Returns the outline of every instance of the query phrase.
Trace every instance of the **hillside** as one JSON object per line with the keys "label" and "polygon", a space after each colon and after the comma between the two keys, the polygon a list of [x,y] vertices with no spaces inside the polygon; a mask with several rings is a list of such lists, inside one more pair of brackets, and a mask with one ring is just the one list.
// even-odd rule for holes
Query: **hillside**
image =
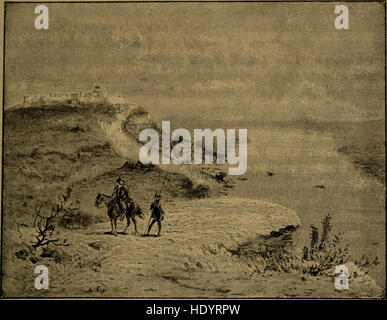
{"label": "hillside", "polygon": [[[216,179],[221,169],[217,166],[191,166],[143,165],[137,161],[139,145],[136,138],[142,128],[153,127],[159,130],[147,112],[137,106],[129,106],[123,110],[108,106],[86,105],[77,107],[68,106],[16,109],[5,111],[4,186],[4,248],[2,263],[4,296],[60,296],[191,297],[244,297],[273,296],[277,297],[308,296],[377,297],[382,294],[374,280],[367,276],[354,279],[352,292],[341,293],[334,290],[331,277],[305,275],[301,270],[310,263],[294,258],[297,264],[290,274],[281,271],[278,262],[287,267],[290,263],[285,259],[276,262],[275,255],[285,249],[293,250],[293,235],[301,224],[295,211],[260,199],[250,199],[237,196],[227,197],[228,192],[234,185],[230,178]],[[133,225],[127,235],[111,236],[106,209],[94,207],[97,192],[110,194],[119,175],[128,182],[133,196],[144,210],[145,220],[139,220],[139,236],[132,235]],[[34,226],[35,210],[42,206],[44,212],[59,201],[66,188],[71,188],[71,210],[66,209],[58,219],[58,226],[55,230],[63,241],[62,245],[33,249],[31,245],[37,232]],[[164,207],[167,214],[161,237],[142,237],[147,222],[149,205],[165,178],[167,168],[169,172],[163,192]],[[50,290],[37,292],[33,287],[33,269],[38,264],[49,266],[51,283]],[[118,222],[118,231],[124,230],[123,222]]]}
{"label": "hillside", "polygon": [[[147,207],[154,194],[160,187],[166,174],[165,168],[137,164],[139,145],[134,136],[124,136],[122,132],[114,131],[117,126],[120,131],[120,120],[129,114],[132,107],[124,112],[108,106],[90,106],[79,107],[61,106],[42,108],[28,108],[5,111],[4,186],[5,225],[19,223],[30,224],[32,210],[45,200],[54,200],[67,187],[73,187],[75,203],[88,212],[97,192],[111,193],[118,175],[124,177],[133,191],[133,197]],[[191,171],[178,168],[168,175],[164,196],[166,200],[177,197],[204,197],[224,191],[221,184],[217,183],[210,177],[198,174],[189,176]],[[205,193],[196,193],[198,185],[197,180],[205,184]],[[143,123],[144,128],[149,124]],[[123,137],[121,141],[119,133]]]}

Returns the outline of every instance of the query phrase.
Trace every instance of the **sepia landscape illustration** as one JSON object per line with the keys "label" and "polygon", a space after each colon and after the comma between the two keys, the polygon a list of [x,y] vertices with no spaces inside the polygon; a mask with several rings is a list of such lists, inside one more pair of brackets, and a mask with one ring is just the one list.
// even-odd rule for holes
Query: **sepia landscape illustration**
{"label": "sepia landscape illustration", "polygon": [[[44,3],[48,10],[47,28],[36,28],[36,3],[6,3],[5,12],[2,177],[2,206],[1,297],[6,298],[85,297],[164,298],[385,298],[385,35],[385,8],[383,2],[347,3],[350,28],[336,29],[335,3],[274,3],[149,3]],[[224,150],[219,139],[214,138],[211,152],[205,149],[196,159],[203,163],[181,164],[162,162],[161,149],[154,156],[160,159],[158,163],[140,161],[140,151],[148,142],[140,138],[146,128],[160,139],[155,143],[174,150],[184,139],[165,140],[164,124],[170,124],[170,136],[175,129],[186,129],[194,140],[194,131],[208,129],[235,135],[236,155],[246,146],[247,168],[239,174],[230,174],[232,154],[229,144]],[[37,278],[44,269],[48,272],[47,283],[41,285]],[[247,129],[247,143],[242,142],[241,129]],[[185,149],[193,154],[196,145],[191,144]]]}

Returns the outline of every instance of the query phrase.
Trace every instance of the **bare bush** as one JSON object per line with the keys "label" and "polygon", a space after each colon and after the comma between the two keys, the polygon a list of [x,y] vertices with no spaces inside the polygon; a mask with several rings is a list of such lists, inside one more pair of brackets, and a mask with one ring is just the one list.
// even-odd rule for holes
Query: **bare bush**
{"label": "bare bush", "polygon": [[[57,236],[55,232],[56,227],[58,218],[71,196],[72,189],[67,187],[66,193],[61,195],[61,198],[57,204],[51,206],[49,215],[42,215],[43,204],[41,204],[39,208],[35,210],[35,214],[34,225],[36,228],[35,240],[31,246],[35,249],[42,246],[47,246],[50,244],[66,246],[67,245],[66,240],[60,241]],[[71,205],[66,209],[70,210],[74,210]]]}

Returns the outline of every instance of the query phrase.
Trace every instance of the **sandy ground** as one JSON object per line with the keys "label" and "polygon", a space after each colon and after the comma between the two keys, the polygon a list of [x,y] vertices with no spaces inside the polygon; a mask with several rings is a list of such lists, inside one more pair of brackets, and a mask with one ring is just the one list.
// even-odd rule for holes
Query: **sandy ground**
{"label": "sandy ground", "polygon": [[[335,291],[332,278],[305,276],[301,274],[257,273],[257,265],[251,260],[246,260],[231,253],[247,242],[290,226],[299,227],[299,220],[294,211],[260,200],[234,199],[225,198],[214,200],[197,200],[186,202],[177,202],[166,207],[167,216],[164,222],[164,230],[161,237],[155,237],[156,230],[148,237],[120,233],[117,237],[109,234],[109,222],[95,224],[86,230],[65,230],[61,233],[71,245],[59,249],[56,258],[44,258],[30,255],[23,260],[14,256],[13,251],[31,237],[33,230],[29,228],[19,229],[19,244],[11,249],[7,248],[10,259],[4,271],[7,276],[4,283],[6,296],[68,296],[139,297],[282,297],[335,296],[339,297],[380,296],[381,291],[369,277],[356,280],[346,292]],[[37,291],[34,287],[34,267],[39,264],[47,265],[50,273],[50,286],[48,290]],[[144,230],[146,219],[139,223],[139,230]],[[123,230],[125,224],[121,222],[118,229]],[[30,262],[35,257],[38,261]]]}
{"label": "sandy ground", "polygon": [[[235,199],[224,198],[215,200],[181,201],[165,206],[166,216],[162,237],[155,237],[156,228],[149,237],[119,234],[118,238],[110,234],[108,223],[95,224],[86,230],[65,230],[62,235],[70,245],[63,248],[65,257],[71,256],[70,261],[63,261],[56,263],[51,260],[43,263],[49,263],[51,285],[47,295],[75,296],[93,293],[94,288],[101,287],[107,296],[196,296],[200,290],[189,289],[196,286],[193,282],[187,289],[183,284],[178,291],[171,290],[170,286],[178,286],[173,279],[190,279],[195,270],[211,273],[225,272],[234,277],[251,273],[250,268],[239,261],[238,257],[233,257],[229,250],[236,250],[238,246],[260,235],[268,235],[273,231],[278,231],[289,226],[297,227],[299,223],[297,215],[292,211],[280,206],[257,200]],[[21,292],[17,290],[5,282],[5,292],[34,295],[35,291],[32,279]],[[33,228],[18,229],[23,236],[21,242],[26,241],[32,236]],[[5,275],[15,274],[12,264],[6,263]],[[33,271],[34,265],[27,258],[25,267]],[[139,223],[139,230],[143,232],[147,219]],[[119,223],[119,231],[124,230],[124,223]],[[205,290],[202,286],[202,295]],[[132,226],[129,231],[134,231]]]}

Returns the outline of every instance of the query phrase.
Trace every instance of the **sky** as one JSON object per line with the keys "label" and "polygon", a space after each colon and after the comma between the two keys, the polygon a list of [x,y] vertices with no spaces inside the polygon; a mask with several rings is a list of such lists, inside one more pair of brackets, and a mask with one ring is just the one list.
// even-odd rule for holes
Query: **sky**
{"label": "sky", "polygon": [[89,90],[97,80],[108,94],[122,94],[134,99],[154,110],[171,114],[177,112],[193,117],[282,120],[286,119],[311,118],[326,120],[364,120],[384,118],[384,7],[378,3],[347,3],[349,10],[349,30],[335,30],[335,3],[183,3],[49,4],[49,30],[34,29],[34,4],[7,4],[5,46],[5,109],[21,103],[24,95],[58,92],[75,92]]}

